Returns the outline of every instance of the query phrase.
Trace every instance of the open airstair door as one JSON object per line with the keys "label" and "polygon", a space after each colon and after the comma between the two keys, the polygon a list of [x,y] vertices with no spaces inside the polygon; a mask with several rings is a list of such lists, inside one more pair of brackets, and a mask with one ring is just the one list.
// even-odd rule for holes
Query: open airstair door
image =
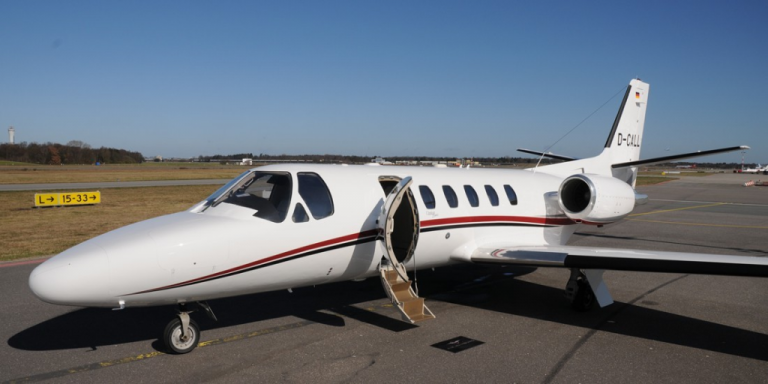
{"label": "open airstair door", "polygon": [[413,289],[404,265],[413,258],[419,234],[419,222],[418,210],[412,193],[409,187],[412,182],[411,176],[401,179],[395,176],[382,176],[379,180],[387,196],[381,210],[377,223],[380,237],[379,248],[383,255],[379,268],[382,284],[389,298],[402,315],[404,320],[413,323],[435,317],[424,304],[424,299],[419,297]]}

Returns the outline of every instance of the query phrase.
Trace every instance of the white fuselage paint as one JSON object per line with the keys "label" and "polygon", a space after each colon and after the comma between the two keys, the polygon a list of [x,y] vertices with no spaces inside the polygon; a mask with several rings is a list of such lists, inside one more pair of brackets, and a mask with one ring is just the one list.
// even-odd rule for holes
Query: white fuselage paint
{"label": "white fuselage paint", "polygon": [[[414,256],[406,264],[407,269],[438,267],[468,259],[474,249],[496,243],[527,245],[564,245],[577,226],[562,213],[554,196],[563,177],[521,170],[292,164],[260,167],[258,171],[290,173],[295,180],[297,172],[312,172],[321,176],[332,193],[334,214],[322,219],[296,223],[290,218],[297,203],[305,203],[298,192],[297,182],[292,184],[291,207],[284,221],[276,223],[253,216],[253,210],[225,202],[197,213],[196,208],[130,225],[91,239],[52,258],[35,269],[30,278],[30,286],[37,296],[50,303],[81,306],[116,307],[123,301],[126,307],[171,304],[204,300],[362,278],[375,275],[383,254],[376,241],[376,221],[385,198],[379,176],[413,177],[412,189],[420,218],[421,232]],[[421,185],[429,186],[436,199],[435,209],[427,209],[418,189]],[[442,190],[443,185],[451,186],[458,197],[458,207],[450,209]],[[464,185],[472,185],[479,198],[479,206],[471,207],[464,189]],[[484,185],[491,185],[499,196],[499,206],[492,206]],[[518,199],[517,205],[511,205],[504,191],[504,184],[513,187]]]}

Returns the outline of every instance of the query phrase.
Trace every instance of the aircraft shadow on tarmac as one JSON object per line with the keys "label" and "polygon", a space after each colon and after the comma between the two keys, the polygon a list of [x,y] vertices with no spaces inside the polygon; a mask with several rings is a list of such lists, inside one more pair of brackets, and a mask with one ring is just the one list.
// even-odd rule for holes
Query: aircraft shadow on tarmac
{"label": "aircraft shadow on tarmac", "polygon": [[[617,302],[607,307],[579,313],[570,309],[566,302],[562,290],[516,279],[510,279],[485,287],[466,291],[461,294],[438,294],[429,297],[433,300],[440,300],[462,305],[524,317],[617,334],[754,359],[768,361],[768,335],[712,322],[661,311],[630,303]],[[646,305],[659,305],[649,300],[641,300],[640,303]]]}
{"label": "aircraft shadow on tarmac", "polygon": [[[563,290],[511,278],[529,273],[535,269],[508,268],[461,265],[430,271],[420,271],[418,275],[423,296],[430,300],[447,302],[497,312],[684,346],[738,356],[768,361],[768,335],[620,302],[605,308],[582,313],[572,311],[563,297]],[[344,317],[350,318],[395,332],[403,331],[418,327],[398,320],[400,315],[392,308],[382,308],[372,311],[354,306],[360,303],[384,299],[384,294],[378,279],[372,278],[361,283],[348,282],[296,289],[291,293],[280,291],[209,301],[219,320],[215,322],[198,311],[193,316],[204,333],[209,330],[292,316],[328,326],[341,327],[346,325]],[[21,331],[8,340],[8,345],[16,349],[38,351],[89,348],[155,339],[154,348],[162,348],[158,340],[166,324],[175,315],[173,306],[162,307],[132,308],[122,311],[91,308],[77,309]]]}
{"label": "aircraft shadow on tarmac", "polygon": [[[294,293],[279,291],[208,301],[219,321],[210,320],[202,311],[195,311],[192,316],[200,327],[205,341],[205,332],[209,330],[292,316],[330,326],[345,326],[344,317],[326,313],[319,310],[335,311],[339,307],[339,313],[355,319],[355,312],[350,305],[383,298],[384,293],[378,281],[360,283],[349,282],[294,289]],[[159,339],[165,326],[175,315],[175,306],[129,308],[120,312],[102,308],[87,308],[77,309],[28,328],[11,337],[7,342],[11,347],[24,350],[53,350],[87,348],[95,349],[100,346],[134,342],[144,340]],[[367,320],[382,328],[392,328],[392,323],[402,323],[392,318]],[[155,343],[156,348],[162,343]]]}
{"label": "aircraft shadow on tarmac", "polygon": [[[624,236],[600,234],[590,233],[578,232],[573,235],[572,239],[600,238],[622,240],[630,240],[642,242],[650,242],[656,244],[662,244],[681,245],[697,247],[701,247],[701,244],[672,241],[668,241],[657,239],[651,239],[628,236]],[[705,248],[716,250],[732,251],[748,253],[757,256],[768,256],[768,252],[762,249],[753,249],[737,247],[722,247],[709,245]],[[573,243],[573,240],[569,245],[579,245]]]}

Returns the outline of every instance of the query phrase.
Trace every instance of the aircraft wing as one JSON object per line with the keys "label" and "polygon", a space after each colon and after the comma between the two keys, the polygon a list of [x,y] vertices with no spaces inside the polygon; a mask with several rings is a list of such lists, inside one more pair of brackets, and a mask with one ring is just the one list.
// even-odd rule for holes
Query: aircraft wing
{"label": "aircraft wing", "polygon": [[489,263],[541,267],[552,267],[657,272],[762,277],[768,277],[768,257],[735,256],[639,250],[608,248],[599,248],[575,246],[521,246],[517,247],[478,248],[471,254],[471,261],[479,263]]}

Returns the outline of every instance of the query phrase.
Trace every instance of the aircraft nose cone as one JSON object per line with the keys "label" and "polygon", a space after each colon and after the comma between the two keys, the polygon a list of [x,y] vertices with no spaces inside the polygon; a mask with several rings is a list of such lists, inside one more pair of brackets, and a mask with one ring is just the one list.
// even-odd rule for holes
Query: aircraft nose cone
{"label": "aircraft nose cone", "polygon": [[114,299],[110,299],[109,259],[104,249],[95,244],[85,242],[62,253],[48,260],[34,269],[29,279],[29,287],[37,297],[46,302],[54,304],[86,306],[114,306],[118,302]]}

